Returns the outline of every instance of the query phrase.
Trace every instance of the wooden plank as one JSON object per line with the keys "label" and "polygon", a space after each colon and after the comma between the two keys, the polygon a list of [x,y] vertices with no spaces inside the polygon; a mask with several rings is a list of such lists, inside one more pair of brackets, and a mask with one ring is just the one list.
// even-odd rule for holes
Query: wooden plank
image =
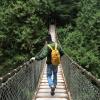
{"label": "wooden plank", "polygon": [[[59,86],[61,86],[65,85],[64,82],[60,82],[56,84]],[[47,86],[48,85],[47,81],[46,83],[42,82],[41,81],[40,85],[44,85]]]}
{"label": "wooden plank", "polygon": [[36,100],[69,100],[66,98],[36,98]]}
{"label": "wooden plank", "polygon": [[[63,77],[57,77],[57,79],[62,80],[63,80]],[[42,80],[47,80],[47,77],[43,77]]]}
{"label": "wooden plank", "polygon": [[51,97],[56,98],[54,97],[60,98],[67,98],[69,96],[65,93],[55,93],[55,95],[53,96],[52,97],[50,93],[39,93],[35,96],[37,97],[41,97],[42,98],[46,97],[51,98]]}
{"label": "wooden plank", "polygon": [[[57,75],[62,75],[62,73],[57,73]],[[47,75],[47,73],[44,73],[44,75]]]}
{"label": "wooden plank", "polygon": [[[51,87],[47,86],[40,85],[39,89],[40,88],[47,88],[47,89]],[[65,89],[65,86],[59,86],[55,87],[58,88]]]}
{"label": "wooden plank", "polygon": [[[57,80],[57,82],[64,82],[64,80]],[[41,82],[47,82],[47,80],[41,80]]]}
{"label": "wooden plank", "polygon": [[[61,75],[57,75],[57,77],[62,77],[63,79],[63,76]],[[45,78],[48,76],[47,75],[43,75],[42,78],[46,77]]]}
{"label": "wooden plank", "polygon": [[[62,75],[57,75],[57,77],[62,77]],[[47,77],[47,75],[43,75],[42,77]]]}
{"label": "wooden plank", "polygon": [[[51,89],[49,88],[47,89],[40,89],[38,90],[39,94],[41,92],[44,93],[42,92],[50,93]],[[66,89],[57,89],[56,87],[55,92],[56,94],[57,92],[60,93],[66,93]]]}

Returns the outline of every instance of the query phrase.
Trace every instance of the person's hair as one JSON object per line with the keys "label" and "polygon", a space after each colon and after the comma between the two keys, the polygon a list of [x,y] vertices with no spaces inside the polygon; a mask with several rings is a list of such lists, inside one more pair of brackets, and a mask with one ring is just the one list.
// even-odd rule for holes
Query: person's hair
{"label": "person's hair", "polygon": [[46,38],[47,43],[52,42],[52,39],[50,34],[48,34]]}

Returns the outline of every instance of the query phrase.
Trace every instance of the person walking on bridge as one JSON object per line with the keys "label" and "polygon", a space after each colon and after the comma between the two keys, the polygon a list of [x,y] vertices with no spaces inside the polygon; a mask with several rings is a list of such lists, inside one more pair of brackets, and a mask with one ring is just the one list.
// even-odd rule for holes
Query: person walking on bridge
{"label": "person walking on bridge", "polygon": [[[58,64],[60,63],[60,59],[62,55],[63,57],[64,53],[60,46],[59,45],[59,44],[52,42],[52,39],[50,34],[48,34],[46,39],[47,43],[45,47],[44,45],[44,47],[40,53],[34,57],[31,58],[31,60],[41,60],[45,58],[46,56],[47,58],[47,62],[46,60],[47,66],[47,78],[49,86],[51,89],[51,94],[52,96],[56,93],[54,92],[57,84],[57,78]],[[57,61],[52,61],[54,60],[52,59],[53,51],[52,53],[53,49],[56,49],[59,54],[58,53],[59,57],[58,56],[59,60],[57,60],[56,59],[56,57],[53,57],[55,58],[53,59]],[[53,79],[52,77],[53,75]]]}

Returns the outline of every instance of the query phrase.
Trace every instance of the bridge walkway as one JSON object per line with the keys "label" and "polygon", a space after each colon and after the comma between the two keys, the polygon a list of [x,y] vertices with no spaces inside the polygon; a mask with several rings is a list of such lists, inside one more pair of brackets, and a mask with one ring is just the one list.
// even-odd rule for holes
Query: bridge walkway
{"label": "bridge walkway", "polygon": [[55,90],[55,95],[53,96],[51,96],[50,92],[51,90],[49,86],[48,85],[46,74],[47,70],[46,72],[47,69],[47,67],[46,65],[42,73],[38,88],[35,98],[35,99],[32,100],[69,100],[68,92],[67,89],[66,84],[64,80],[64,78],[63,71],[61,66],[58,66],[57,80],[58,80],[56,89]]}

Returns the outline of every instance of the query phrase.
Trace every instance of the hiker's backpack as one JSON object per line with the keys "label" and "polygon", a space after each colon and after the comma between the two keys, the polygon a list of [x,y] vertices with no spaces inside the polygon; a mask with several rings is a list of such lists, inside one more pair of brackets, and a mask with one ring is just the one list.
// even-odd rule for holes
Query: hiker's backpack
{"label": "hiker's backpack", "polygon": [[52,48],[49,44],[48,47],[52,50],[51,53],[51,63],[56,66],[58,66],[60,63],[60,54],[58,50],[57,49],[57,43],[55,43],[55,48]]}

